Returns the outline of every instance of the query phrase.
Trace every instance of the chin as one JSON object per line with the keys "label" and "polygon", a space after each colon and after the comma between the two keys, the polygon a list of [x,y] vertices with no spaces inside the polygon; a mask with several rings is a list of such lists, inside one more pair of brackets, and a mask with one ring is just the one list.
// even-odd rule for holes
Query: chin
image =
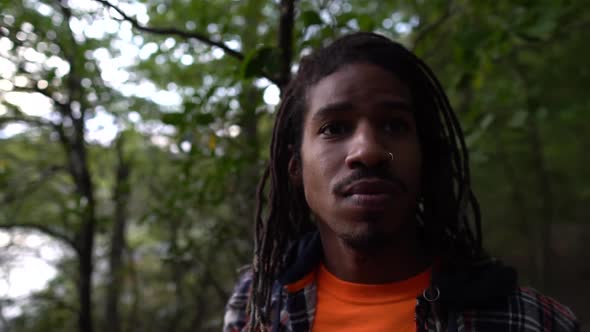
{"label": "chin", "polygon": [[368,224],[364,229],[353,232],[342,234],[339,236],[345,245],[357,251],[373,251],[378,250],[392,243],[392,234],[370,224]]}
{"label": "chin", "polygon": [[381,220],[371,219],[373,220],[358,221],[354,222],[354,226],[340,233],[338,236],[344,244],[352,249],[360,251],[367,251],[369,252],[381,249],[388,246],[394,246],[398,243],[404,241],[411,231],[411,228],[415,227],[414,222],[408,222],[399,224],[397,223],[385,222],[385,220]]}

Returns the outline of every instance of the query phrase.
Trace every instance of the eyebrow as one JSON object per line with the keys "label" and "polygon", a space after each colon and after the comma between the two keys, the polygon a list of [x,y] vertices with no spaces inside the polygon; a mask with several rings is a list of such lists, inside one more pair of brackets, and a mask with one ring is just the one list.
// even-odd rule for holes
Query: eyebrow
{"label": "eyebrow", "polygon": [[[329,117],[336,113],[345,112],[350,111],[354,109],[353,103],[345,101],[328,104],[322,107],[317,110],[312,117],[312,121],[320,121]],[[376,103],[380,109],[397,110],[405,111],[410,112],[412,108],[409,102],[401,99],[384,99]]]}

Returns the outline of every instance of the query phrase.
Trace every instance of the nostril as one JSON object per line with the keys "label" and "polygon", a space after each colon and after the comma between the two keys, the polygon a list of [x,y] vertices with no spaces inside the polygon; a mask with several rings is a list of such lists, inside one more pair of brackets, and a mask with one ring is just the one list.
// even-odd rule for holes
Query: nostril
{"label": "nostril", "polygon": [[387,168],[391,167],[391,157],[386,152],[381,154],[376,154],[368,156],[359,156],[355,157],[347,158],[346,165],[347,163],[348,168],[353,169],[366,168],[364,169],[371,168]]}
{"label": "nostril", "polygon": [[354,161],[352,162],[351,162],[349,166],[351,169],[355,169],[367,167],[362,162],[358,161]]}
{"label": "nostril", "polygon": [[389,152],[379,148],[380,149],[366,149],[358,151],[355,153],[351,153],[346,159],[346,163],[349,168],[353,169],[361,167],[374,167],[382,165],[389,165],[392,161],[392,159]]}

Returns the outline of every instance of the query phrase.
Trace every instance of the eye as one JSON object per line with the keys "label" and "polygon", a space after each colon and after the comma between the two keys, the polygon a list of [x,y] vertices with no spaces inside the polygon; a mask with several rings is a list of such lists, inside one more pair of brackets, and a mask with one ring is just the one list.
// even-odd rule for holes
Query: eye
{"label": "eye", "polygon": [[323,125],[319,130],[319,134],[330,137],[331,136],[336,136],[345,134],[348,128],[346,124],[342,122],[331,122]]}
{"label": "eye", "polygon": [[399,118],[396,118],[392,119],[388,120],[390,121],[386,121],[385,128],[386,131],[392,134],[403,134],[409,131],[410,130],[410,126],[406,120],[404,119]]}

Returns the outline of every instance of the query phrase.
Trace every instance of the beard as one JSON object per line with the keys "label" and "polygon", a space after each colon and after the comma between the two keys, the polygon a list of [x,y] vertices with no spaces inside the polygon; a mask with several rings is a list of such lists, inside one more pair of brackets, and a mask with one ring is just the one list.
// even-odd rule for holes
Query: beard
{"label": "beard", "polygon": [[354,250],[357,251],[369,253],[377,251],[385,247],[393,244],[394,240],[394,235],[384,231],[380,228],[372,224],[368,224],[367,227],[362,230],[351,233],[340,234],[339,236],[345,245]]}
{"label": "beard", "polygon": [[393,228],[384,227],[383,223],[376,220],[370,220],[365,223],[364,227],[360,227],[356,229],[351,229],[341,232],[337,235],[345,245],[353,250],[370,254],[388,247],[395,247],[408,241],[408,236],[416,236],[417,221],[410,219]]}

